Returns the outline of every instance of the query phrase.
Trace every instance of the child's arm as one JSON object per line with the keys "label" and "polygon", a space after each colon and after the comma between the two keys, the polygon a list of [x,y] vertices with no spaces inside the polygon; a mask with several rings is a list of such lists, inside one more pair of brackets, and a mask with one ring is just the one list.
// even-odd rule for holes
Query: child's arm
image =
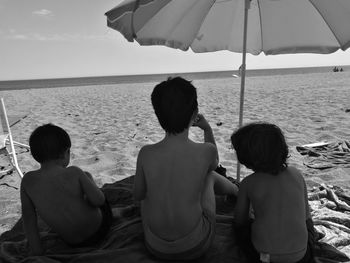
{"label": "child's arm", "polygon": [[209,152],[208,150],[209,156],[208,163],[210,164],[209,166],[208,173],[215,170],[218,166],[219,161],[218,158],[218,152],[216,146],[212,144],[210,144],[206,145],[209,150]]}
{"label": "child's arm", "polygon": [[142,148],[139,153],[138,155],[136,169],[136,173],[134,181],[134,185],[133,194],[134,198],[136,201],[140,201],[144,199],[146,195],[146,184],[145,177],[142,165],[144,152],[144,148]]}
{"label": "child's arm", "polygon": [[20,196],[21,200],[22,210],[23,226],[25,234],[28,240],[29,246],[31,250],[31,254],[34,255],[42,255],[44,252],[40,239],[39,232],[37,224],[37,216],[35,208],[30,198],[25,191],[24,186],[26,182],[25,176],[21,183],[20,192]]}
{"label": "child's arm", "polygon": [[212,129],[210,125],[202,114],[198,114],[197,117],[196,121],[193,124],[193,126],[201,128],[204,132],[204,142],[210,143],[214,145],[216,149],[216,162],[215,160],[216,166],[211,170],[215,170],[219,162],[219,157],[218,152],[216,146],[216,144]]}
{"label": "child's arm", "polygon": [[92,206],[96,206],[97,207],[102,206],[105,202],[105,197],[103,193],[97,186],[93,180],[91,175],[89,173],[82,171],[80,168],[72,166],[66,169],[68,169],[74,170],[73,171],[73,172],[78,174],[79,176],[79,180],[82,190],[86,197],[88,201]]}
{"label": "child's arm", "polygon": [[304,192],[305,208],[306,216],[306,220],[311,219],[310,207],[309,206],[308,199],[307,188],[304,178],[301,176],[303,182],[304,188]]}
{"label": "child's arm", "polygon": [[249,178],[246,178],[241,182],[238,194],[237,201],[234,214],[235,222],[236,226],[238,227],[245,226],[249,221],[249,217],[250,201],[248,195],[248,186],[247,179]]}
{"label": "child's arm", "polygon": [[193,126],[201,128],[204,132],[204,141],[210,143],[214,144],[216,146],[215,138],[214,137],[211,126],[210,125],[202,114],[198,114],[196,120],[193,124]]}

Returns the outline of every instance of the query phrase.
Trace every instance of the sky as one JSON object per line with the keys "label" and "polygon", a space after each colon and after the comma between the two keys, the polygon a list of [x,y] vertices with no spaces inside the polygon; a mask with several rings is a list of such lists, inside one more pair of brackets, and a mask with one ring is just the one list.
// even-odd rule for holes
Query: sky
{"label": "sky", "polygon": [[[74,77],[143,74],[183,72],[237,70],[241,63],[241,54],[224,51],[209,53],[196,54],[191,51],[184,52],[161,46],[142,47],[137,43],[130,43],[118,32],[107,27],[104,13],[117,5],[121,0],[0,0],[0,80],[7,80]],[[263,55],[255,56],[247,54],[247,69],[326,66],[350,65],[350,49],[345,52],[341,51],[327,55],[308,54],[267,56]]]}

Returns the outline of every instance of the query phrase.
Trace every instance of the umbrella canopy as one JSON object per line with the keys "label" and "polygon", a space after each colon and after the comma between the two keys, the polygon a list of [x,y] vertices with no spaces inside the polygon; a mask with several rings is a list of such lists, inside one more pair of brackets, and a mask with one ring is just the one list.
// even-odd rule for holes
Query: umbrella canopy
{"label": "umbrella canopy", "polygon": [[[235,52],[242,52],[241,81],[239,120],[239,126],[242,126],[244,97],[246,52],[257,55],[263,52],[267,55],[274,54],[309,53],[329,54],[340,49],[345,50],[350,47],[350,0],[125,0],[116,7],[106,13],[108,26],[121,32],[127,40],[131,42],[135,40],[141,45],[162,45],[187,51],[190,47],[194,52],[210,52],[222,50],[227,50]],[[240,167],[238,162],[237,167],[237,179],[240,180]]]}
{"label": "umbrella canopy", "polygon": [[[209,52],[221,50],[227,50],[235,52],[243,52],[244,11],[245,0],[127,0],[106,13],[108,22],[108,26],[121,32],[128,41],[136,41],[141,45],[162,45],[183,50],[191,49],[195,52]],[[339,49],[346,50],[350,45],[350,0],[252,0],[248,15],[247,42],[247,52],[256,55],[262,52],[266,54],[307,53],[332,53]]]}

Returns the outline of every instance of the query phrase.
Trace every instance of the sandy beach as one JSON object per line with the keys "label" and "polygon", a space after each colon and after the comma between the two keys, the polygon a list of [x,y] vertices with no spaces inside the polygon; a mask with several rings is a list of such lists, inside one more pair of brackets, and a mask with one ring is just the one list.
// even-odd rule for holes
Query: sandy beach
{"label": "sandy beach", "polygon": [[[7,107],[8,115],[17,115],[28,116],[12,127],[13,138],[17,141],[28,144],[28,138],[33,129],[42,124],[50,122],[63,127],[70,134],[72,142],[72,156],[71,165],[77,165],[91,173],[100,187],[105,183],[111,183],[134,174],[137,154],[143,145],[155,142],[163,137],[164,133],[158,124],[151,105],[150,94],[156,82],[131,84],[83,86],[5,91],[0,91],[0,96],[4,98]],[[296,151],[296,146],[325,140],[330,141],[342,141],[350,139],[350,72],[338,73],[264,76],[247,78],[246,85],[244,123],[255,121],[267,121],[279,125],[285,133],[290,149],[289,163],[297,167],[303,172],[309,189],[323,183],[338,186],[350,191],[350,166],[320,170],[308,168],[303,164],[303,156]],[[235,177],[236,162],[235,155],[229,143],[230,134],[237,127],[240,83],[239,79],[231,78],[217,79],[194,80],[194,84],[197,88],[200,112],[204,114],[212,126],[218,147],[221,164],[227,168],[229,176]],[[14,173],[0,180],[0,184],[5,183],[13,187],[0,186],[0,233],[10,229],[21,216],[19,194],[20,178]],[[23,173],[39,167],[31,157],[30,153],[19,150],[18,160]],[[190,132],[190,136],[193,140],[202,141],[202,133],[193,127]],[[249,175],[249,170],[242,168],[242,177]]]}

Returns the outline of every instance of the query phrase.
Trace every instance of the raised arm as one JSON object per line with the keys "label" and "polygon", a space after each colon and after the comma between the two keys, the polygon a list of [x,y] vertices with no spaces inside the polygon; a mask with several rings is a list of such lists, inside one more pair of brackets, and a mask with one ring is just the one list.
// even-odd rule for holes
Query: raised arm
{"label": "raised arm", "polygon": [[[204,142],[213,144],[215,147],[216,148],[216,144],[214,136],[212,129],[210,125],[202,114],[198,114],[196,120],[193,124],[194,127],[198,127],[204,131]],[[217,149],[216,149],[216,153],[217,155],[216,159],[218,160],[216,162],[218,165],[219,161],[219,157]],[[216,168],[215,166],[214,170]]]}
{"label": "raised arm", "polygon": [[33,255],[42,255],[44,252],[41,242],[38,228],[37,223],[37,216],[35,208],[33,203],[27,193],[26,194],[25,185],[27,182],[26,175],[21,182],[20,195],[22,207],[22,212],[23,226],[25,234],[28,240],[29,246],[31,251],[29,252]]}
{"label": "raised arm", "polygon": [[70,169],[70,172],[77,173],[79,177],[79,182],[83,193],[86,197],[86,198],[91,205],[94,206],[98,207],[103,205],[105,201],[105,197],[103,193],[97,186],[93,180],[91,174],[88,173],[83,171],[80,168],[72,166],[67,169]]}
{"label": "raised arm", "polygon": [[218,152],[216,146],[212,144],[207,144],[206,146],[208,149],[208,153],[209,157],[208,160],[209,166],[208,173],[215,170],[218,166]]}
{"label": "raised arm", "polygon": [[204,142],[206,142],[214,144],[216,147],[216,144],[212,129],[210,125],[202,114],[197,114],[197,116],[196,120],[193,124],[193,126],[201,128],[204,132]]}
{"label": "raised arm", "polygon": [[146,184],[145,177],[143,169],[142,164],[144,157],[144,153],[145,149],[143,148],[142,148],[139,153],[138,155],[136,167],[136,173],[134,183],[133,194],[134,198],[136,201],[140,201],[144,199],[146,195]]}

